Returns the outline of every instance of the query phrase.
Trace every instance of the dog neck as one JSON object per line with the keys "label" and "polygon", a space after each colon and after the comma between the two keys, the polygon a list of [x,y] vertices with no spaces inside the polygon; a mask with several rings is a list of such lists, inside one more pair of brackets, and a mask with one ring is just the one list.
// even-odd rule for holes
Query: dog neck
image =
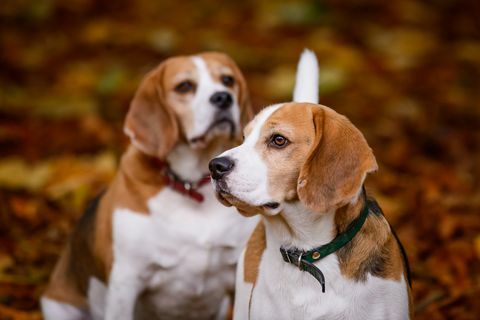
{"label": "dog neck", "polygon": [[338,233],[344,232],[347,227],[358,215],[364,203],[363,197],[359,197],[356,201],[336,210],[331,212],[321,213],[314,212],[308,209],[299,201],[292,203],[286,205],[280,214],[273,216],[264,216],[267,238],[267,243],[272,244],[272,248],[276,250],[281,247],[295,247],[300,249],[307,250],[326,244],[332,241]]}
{"label": "dog neck", "polygon": [[203,148],[195,149],[184,142],[180,142],[171,150],[166,159],[171,170],[180,178],[187,181],[196,181],[209,174],[208,165],[209,161],[214,157],[233,145],[233,142],[217,141],[219,142],[214,142]]}
{"label": "dog neck", "polygon": [[152,157],[145,154],[132,145],[130,145],[120,160],[120,172],[127,177],[129,181],[147,185],[163,185],[163,172],[158,167],[152,159]]}
{"label": "dog neck", "polygon": [[[224,142],[222,143],[213,143],[205,148],[199,149],[193,149],[184,142],[180,142],[176,145],[165,159],[171,171],[180,179],[193,182],[197,181],[208,175],[208,164],[210,159],[232,145],[232,141]],[[153,157],[146,154],[139,150],[131,144],[120,160],[120,167],[121,175],[125,176],[131,183],[140,184],[153,187],[162,187],[165,183],[164,168],[160,167],[158,161]]]}

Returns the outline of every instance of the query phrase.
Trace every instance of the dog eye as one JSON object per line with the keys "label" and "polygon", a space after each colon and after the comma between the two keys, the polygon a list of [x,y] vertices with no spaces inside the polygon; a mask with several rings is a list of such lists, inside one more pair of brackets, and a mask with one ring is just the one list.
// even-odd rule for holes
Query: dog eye
{"label": "dog eye", "polygon": [[179,84],[175,86],[174,90],[179,93],[184,94],[194,90],[195,86],[195,85],[192,81],[188,80],[186,80],[179,83]]}
{"label": "dog eye", "polygon": [[283,148],[287,146],[289,142],[289,140],[283,136],[279,134],[276,134],[271,137],[271,139],[270,144],[275,147],[278,148]]}
{"label": "dog eye", "polygon": [[235,79],[231,76],[227,75],[222,75],[221,77],[221,81],[224,85],[228,87],[232,87],[235,83]]}

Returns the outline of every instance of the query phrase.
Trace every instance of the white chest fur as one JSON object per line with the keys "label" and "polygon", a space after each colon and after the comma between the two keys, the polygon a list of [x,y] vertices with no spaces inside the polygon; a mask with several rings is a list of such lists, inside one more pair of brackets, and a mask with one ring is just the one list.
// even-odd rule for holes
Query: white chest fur
{"label": "white chest fur", "polygon": [[338,264],[338,260],[335,254],[330,255],[316,264],[324,274],[326,279],[326,292],[322,293],[320,284],[309,273],[300,271],[294,266],[283,261],[277,248],[267,248],[263,254],[258,278],[253,292],[250,313],[250,319],[272,319],[272,315],[277,319],[366,319],[370,320],[397,319],[408,319],[408,300],[405,280],[402,278],[398,281],[387,280],[369,275],[365,282],[355,282],[346,278],[341,274]]}
{"label": "white chest fur", "polygon": [[[129,306],[127,300],[138,299],[136,310],[136,318],[148,318],[156,314],[166,318],[209,318],[217,313],[223,298],[234,289],[234,277],[235,265],[243,247],[258,220],[244,218],[233,209],[222,206],[215,198],[211,186],[207,185],[200,190],[205,197],[204,202],[198,203],[168,188],[164,189],[147,203],[150,211],[148,216],[120,208],[114,212],[113,227],[113,240],[114,264],[110,279],[107,305],[116,305],[117,312],[107,311],[107,318],[114,318],[121,314],[134,313],[133,306]],[[111,293],[113,287],[117,293]],[[131,291],[138,291],[135,296]]]}

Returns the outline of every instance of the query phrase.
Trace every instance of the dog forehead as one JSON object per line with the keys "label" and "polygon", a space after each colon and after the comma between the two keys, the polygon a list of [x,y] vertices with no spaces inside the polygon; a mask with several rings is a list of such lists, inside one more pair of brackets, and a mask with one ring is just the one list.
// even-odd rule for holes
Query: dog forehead
{"label": "dog forehead", "polygon": [[283,104],[279,104],[275,105],[269,106],[259,112],[250,123],[248,123],[244,130],[245,135],[248,139],[249,141],[252,137],[254,138],[258,138],[260,133],[261,129],[265,123],[274,112],[283,106]]}
{"label": "dog forehead", "polygon": [[195,65],[190,57],[182,56],[171,58],[166,62],[164,73],[164,79],[176,79],[184,77],[194,77],[197,72]]}
{"label": "dog forehead", "polygon": [[199,58],[203,60],[207,69],[211,76],[212,80],[216,82],[220,82],[221,75],[236,75],[236,69],[232,67],[232,61],[228,58],[220,54],[202,54]]}
{"label": "dog forehead", "polygon": [[288,131],[292,133],[298,133],[305,132],[307,128],[311,127],[312,121],[312,115],[311,108],[318,107],[315,105],[304,103],[286,103],[276,110],[264,121],[262,130],[284,130]]}
{"label": "dog forehead", "polygon": [[284,103],[270,106],[262,110],[246,127],[244,131],[245,136],[249,136],[254,132],[256,132],[256,138],[260,138],[264,132],[264,134],[269,132],[280,131],[284,133],[299,134],[307,134],[311,132],[308,129],[312,127],[312,116],[311,107],[318,107],[316,105],[305,103]]}

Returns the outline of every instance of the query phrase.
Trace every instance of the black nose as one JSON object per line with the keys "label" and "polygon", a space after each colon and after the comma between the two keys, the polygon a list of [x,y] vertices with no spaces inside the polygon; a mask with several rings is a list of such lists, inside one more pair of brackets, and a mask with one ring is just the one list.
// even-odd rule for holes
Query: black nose
{"label": "black nose", "polygon": [[210,161],[209,165],[209,169],[211,173],[211,175],[214,180],[218,180],[230,172],[231,172],[234,166],[234,163],[230,158],[226,157],[218,157],[220,158],[215,158]]}
{"label": "black nose", "polygon": [[215,106],[223,110],[228,109],[232,104],[233,103],[233,99],[230,93],[224,91],[222,92],[217,92],[213,94],[210,98],[210,102]]}

